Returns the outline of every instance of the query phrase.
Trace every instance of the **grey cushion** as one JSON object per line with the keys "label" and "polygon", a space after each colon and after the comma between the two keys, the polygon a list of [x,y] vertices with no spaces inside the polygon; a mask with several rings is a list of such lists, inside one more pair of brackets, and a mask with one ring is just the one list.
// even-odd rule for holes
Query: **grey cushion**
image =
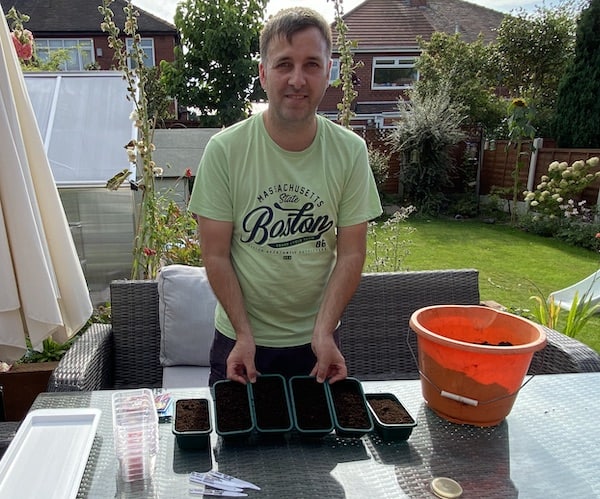
{"label": "grey cushion", "polygon": [[170,366],[163,369],[162,388],[167,389],[188,388],[205,387],[209,384],[210,367],[192,366]]}
{"label": "grey cushion", "polygon": [[183,365],[192,366],[209,366],[209,354],[215,330],[214,315],[217,301],[208,281],[205,268],[180,265],[170,265],[161,269],[157,279],[158,283],[159,305],[159,318],[161,334],[160,359],[162,367]]}

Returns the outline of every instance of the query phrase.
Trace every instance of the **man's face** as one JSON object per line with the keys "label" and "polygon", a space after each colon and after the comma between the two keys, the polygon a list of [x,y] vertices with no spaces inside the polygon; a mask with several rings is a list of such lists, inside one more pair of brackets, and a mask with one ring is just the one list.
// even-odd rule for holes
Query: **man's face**
{"label": "man's face", "polygon": [[287,122],[301,122],[313,119],[315,113],[328,85],[331,62],[327,49],[325,41],[317,28],[310,27],[293,35],[291,43],[282,37],[276,38],[271,41],[266,58],[259,66],[260,81],[267,94],[269,102],[269,114],[275,119]]}

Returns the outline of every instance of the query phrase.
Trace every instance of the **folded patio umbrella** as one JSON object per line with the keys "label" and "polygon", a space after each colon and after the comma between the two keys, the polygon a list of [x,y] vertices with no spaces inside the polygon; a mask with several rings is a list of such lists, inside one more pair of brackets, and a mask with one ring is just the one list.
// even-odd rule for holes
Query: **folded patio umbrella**
{"label": "folded patio umbrella", "polygon": [[30,337],[33,346],[39,348],[45,338],[51,336],[57,341],[65,341],[83,326],[93,311],[88,289],[40,134],[6,21],[3,14],[0,23],[0,360],[10,363],[22,356],[26,349],[26,334]]}

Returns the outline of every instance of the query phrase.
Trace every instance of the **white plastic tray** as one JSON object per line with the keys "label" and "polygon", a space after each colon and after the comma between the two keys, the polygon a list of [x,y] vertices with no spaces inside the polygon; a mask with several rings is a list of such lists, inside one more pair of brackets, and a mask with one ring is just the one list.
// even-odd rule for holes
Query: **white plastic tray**
{"label": "white plastic tray", "polygon": [[87,408],[83,409],[39,409],[28,413],[0,462],[0,498],[7,498],[34,499],[45,498],[68,499],[76,497],[82,477],[93,442],[101,412],[99,409]]}

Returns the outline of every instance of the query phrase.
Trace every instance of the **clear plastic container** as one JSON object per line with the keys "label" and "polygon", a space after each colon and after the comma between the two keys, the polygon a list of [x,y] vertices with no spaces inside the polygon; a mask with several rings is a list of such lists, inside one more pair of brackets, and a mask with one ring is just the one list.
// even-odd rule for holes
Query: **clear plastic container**
{"label": "clear plastic container", "polygon": [[152,392],[148,389],[139,389],[116,392],[112,397],[114,442],[116,455],[119,461],[120,474],[122,479],[127,482],[146,479],[152,476],[158,451],[158,417]]}

